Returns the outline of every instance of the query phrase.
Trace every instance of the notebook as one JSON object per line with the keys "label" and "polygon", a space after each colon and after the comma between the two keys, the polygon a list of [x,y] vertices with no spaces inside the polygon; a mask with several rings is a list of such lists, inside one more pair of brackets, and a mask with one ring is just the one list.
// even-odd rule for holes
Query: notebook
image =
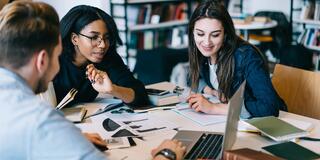
{"label": "notebook", "polygon": [[224,152],[223,160],[284,160],[284,159],[265,153],[264,152],[251,149],[247,148],[240,148],[242,149],[230,150]]}
{"label": "notebook", "polygon": [[83,105],[79,106],[78,106],[70,108],[64,108],[60,111],[64,111],[63,112],[65,116],[65,118],[75,123],[81,123],[84,118],[87,112],[87,111]]}
{"label": "notebook", "polygon": [[66,119],[67,119],[75,123],[77,123],[82,122],[87,112],[87,111],[84,106],[85,105],[79,105],[73,106],[69,108],[65,108],[74,98],[78,91],[77,89],[72,88],[60,102],[56,107],[57,110],[61,110],[64,114]]}
{"label": "notebook", "polygon": [[293,142],[286,142],[278,144],[263,147],[263,149],[279,157],[290,160],[308,160],[320,158],[320,155],[297,144]]}
{"label": "notebook", "polygon": [[163,106],[167,105],[176,104],[180,102],[180,101],[177,95],[173,93],[167,93],[169,94],[161,95],[152,95],[148,94],[148,97],[152,105],[159,106]]}
{"label": "notebook", "polygon": [[[161,83],[157,83],[146,86],[146,87],[147,92],[149,90],[148,96],[150,101],[152,105],[158,106],[162,106],[179,103],[180,101],[177,95],[178,94],[173,93],[173,90],[176,86],[174,84],[167,82],[159,82]],[[151,89],[152,90],[161,90],[164,92],[160,92],[163,94],[150,94]]]}
{"label": "notebook", "polygon": [[300,137],[307,136],[308,132],[299,128],[296,127],[276,117],[272,116],[267,116],[269,117],[263,117],[255,118],[244,121],[245,122],[255,127],[264,135],[276,141],[284,141],[289,140]]}
{"label": "notebook", "polygon": [[[204,126],[218,123],[222,123],[226,122],[227,116],[223,115],[216,115],[206,114],[201,112],[197,112],[195,111],[191,108],[190,107],[188,103],[180,103],[178,104],[177,104],[175,109],[173,110],[176,112],[188,118],[197,123]],[[208,95],[202,95],[204,96],[211,102],[216,103],[220,103],[219,99],[218,99],[215,97]]]}
{"label": "notebook", "polygon": [[243,95],[245,84],[245,80],[241,85],[237,91],[230,100],[228,104],[229,108],[225,130],[225,133],[219,133],[199,131],[191,131],[179,130],[177,134],[175,135],[173,139],[176,139],[182,142],[186,147],[186,154],[184,159],[195,159],[199,158],[204,159],[221,159],[223,151],[231,149],[236,140],[237,128],[240,114],[243,103]]}

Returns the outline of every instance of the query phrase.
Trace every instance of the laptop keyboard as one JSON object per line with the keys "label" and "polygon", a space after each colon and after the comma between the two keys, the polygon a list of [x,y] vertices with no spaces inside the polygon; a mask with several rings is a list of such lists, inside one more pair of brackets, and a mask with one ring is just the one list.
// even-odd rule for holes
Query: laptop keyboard
{"label": "laptop keyboard", "polygon": [[216,159],[219,155],[222,148],[223,135],[211,134],[209,134],[203,133],[196,143],[185,157],[185,159]]}

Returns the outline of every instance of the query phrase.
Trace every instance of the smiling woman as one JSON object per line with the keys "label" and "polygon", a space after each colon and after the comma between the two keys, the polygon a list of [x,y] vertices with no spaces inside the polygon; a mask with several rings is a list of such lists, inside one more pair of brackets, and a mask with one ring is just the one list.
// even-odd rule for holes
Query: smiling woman
{"label": "smiling woman", "polygon": [[142,106],[148,104],[148,98],[143,84],[139,80],[135,79],[116,51],[116,46],[122,44],[115,22],[108,14],[98,8],[84,5],[80,5],[73,8],[62,18],[60,26],[63,48],[62,54],[60,57],[60,62],[61,68],[54,80],[54,86],[57,98],[57,102],[61,101],[71,88],[76,88],[78,92],[72,104],[79,102],[88,102],[92,101],[97,97],[98,93],[105,93],[110,94],[122,100],[129,105],[138,106]]}
{"label": "smiling woman", "polygon": [[[226,114],[228,110],[228,105],[226,104],[245,79],[247,81],[244,96],[244,105],[242,113],[243,118],[257,117],[273,115],[276,116],[279,114],[279,110],[286,110],[286,106],[281,98],[277,94],[272,85],[265,62],[261,53],[257,48],[240,38],[236,35],[234,26],[231,18],[225,7],[217,0],[212,0],[201,3],[196,9],[190,19],[188,31],[189,41],[189,53],[191,85],[193,90],[201,90],[202,92],[216,96],[220,99],[221,103],[212,103],[200,94],[191,94],[188,100],[189,104],[195,111],[204,112],[210,114]],[[200,80],[207,84],[204,88],[198,89]]]}

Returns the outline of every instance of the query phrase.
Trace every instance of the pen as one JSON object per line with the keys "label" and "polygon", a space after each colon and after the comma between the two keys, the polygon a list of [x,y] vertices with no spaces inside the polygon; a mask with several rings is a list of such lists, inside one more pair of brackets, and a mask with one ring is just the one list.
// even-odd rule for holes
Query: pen
{"label": "pen", "polygon": [[124,103],[118,103],[116,104],[110,104],[103,108],[104,109],[99,109],[97,112],[92,114],[85,117],[84,119],[90,118],[90,117],[98,115],[109,111],[124,105]]}
{"label": "pen", "polygon": [[301,137],[297,139],[303,140],[314,141],[320,141],[320,139],[319,138],[305,137]]}
{"label": "pen", "polygon": [[164,108],[160,107],[154,107],[156,108],[152,108],[143,110],[134,110],[134,113],[139,113],[137,114],[150,112],[152,111],[163,110],[164,111],[174,109],[173,107],[162,107]]}

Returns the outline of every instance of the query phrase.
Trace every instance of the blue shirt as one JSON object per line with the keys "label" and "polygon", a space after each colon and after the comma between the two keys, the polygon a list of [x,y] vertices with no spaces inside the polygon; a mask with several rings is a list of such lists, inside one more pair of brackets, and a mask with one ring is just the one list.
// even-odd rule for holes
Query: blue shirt
{"label": "blue shirt", "polygon": [[[248,111],[248,115],[252,117],[275,116],[279,116],[279,110],[287,110],[286,104],[284,102],[279,96],[273,87],[268,71],[264,67],[264,62],[262,58],[252,46],[247,44],[241,44],[236,50],[234,54],[235,70],[232,84],[231,85],[231,94],[233,95],[245,79],[247,81],[245,90],[244,95],[244,102],[246,111]],[[213,88],[210,82],[208,64],[205,60],[201,65],[201,77],[209,87]]]}
{"label": "blue shirt", "polygon": [[93,160],[106,159],[106,157],[99,151],[86,139],[83,136],[79,129],[75,127],[72,123],[68,121],[51,106],[45,102],[41,101],[39,97],[36,96],[23,78],[12,72],[4,68],[0,68],[0,140],[0,160],[23,159],[32,160],[55,159],[53,160],[61,159],[76,160],[80,159],[84,160]]}

